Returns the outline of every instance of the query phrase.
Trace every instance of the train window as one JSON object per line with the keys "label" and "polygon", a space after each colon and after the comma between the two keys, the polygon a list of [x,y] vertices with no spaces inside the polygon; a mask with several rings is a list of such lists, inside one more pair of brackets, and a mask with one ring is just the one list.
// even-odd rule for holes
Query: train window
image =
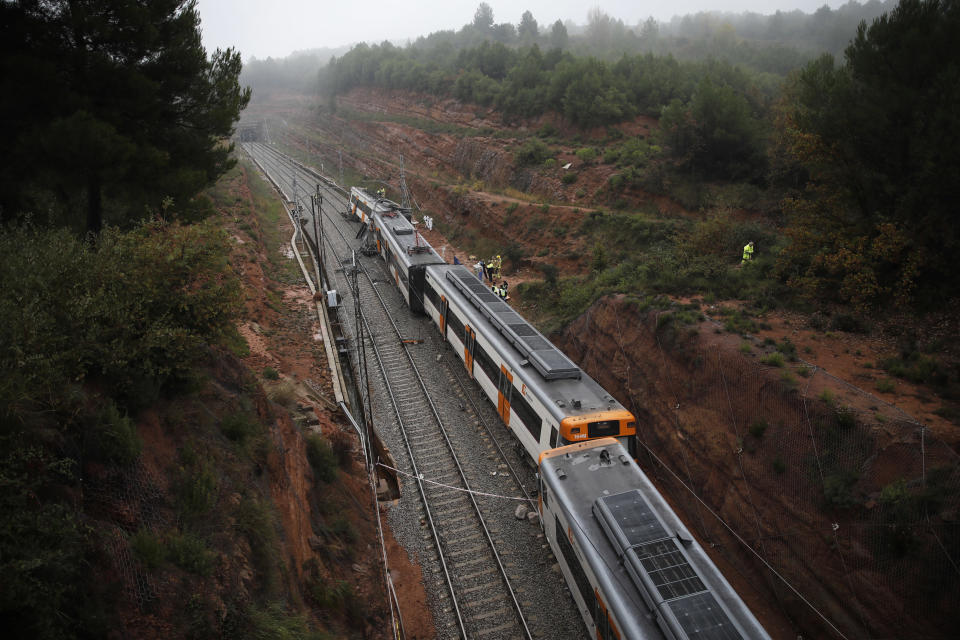
{"label": "train window", "polygon": [[511,408],[537,442],[539,442],[542,425],[542,420],[520,393],[512,393]]}
{"label": "train window", "polygon": [[594,600],[594,591],[590,584],[588,579],[580,564],[569,540],[566,529],[555,515],[555,532],[560,550],[565,562],[569,568],[577,588],[584,602],[589,609]]}
{"label": "train window", "polygon": [[559,437],[559,432],[557,428],[551,427],[550,443],[549,441],[550,447],[556,447],[560,446]]}
{"label": "train window", "polygon": [[597,593],[595,603],[594,621],[596,625],[598,637],[602,640],[614,640],[615,637],[611,628],[612,626],[608,616],[606,607]]}
{"label": "train window", "polygon": [[439,297],[435,290],[432,286],[429,281],[425,281],[424,286],[424,291],[426,298],[430,300],[433,305],[435,309],[440,310],[440,304]]}
{"label": "train window", "polygon": [[607,420],[603,421],[590,422],[588,425],[588,437],[593,438],[612,436],[618,435],[620,431],[619,420]]}
{"label": "train window", "polygon": [[455,336],[463,343],[465,342],[465,331],[464,326],[457,315],[451,310],[448,314],[447,325],[452,331]]}
{"label": "train window", "polygon": [[475,346],[474,355],[474,359],[478,364],[492,384],[496,384],[499,374],[499,368],[494,362],[483,348],[478,341]]}

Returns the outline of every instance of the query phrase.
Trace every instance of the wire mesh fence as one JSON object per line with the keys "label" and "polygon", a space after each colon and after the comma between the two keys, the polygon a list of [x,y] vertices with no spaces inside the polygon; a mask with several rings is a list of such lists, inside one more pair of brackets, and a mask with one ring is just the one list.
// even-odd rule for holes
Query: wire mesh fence
{"label": "wire mesh fence", "polygon": [[84,493],[84,510],[87,517],[97,522],[97,528],[102,531],[102,543],[118,576],[124,593],[129,600],[141,609],[157,597],[162,585],[154,572],[150,572],[133,551],[132,538],[139,531],[143,530],[158,537],[169,524],[168,511],[158,479],[138,461],[129,467],[110,467],[100,477],[89,478]]}
{"label": "wire mesh fence", "polygon": [[[722,352],[658,317],[630,314],[631,337],[624,340],[622,328],[611,335],[617,355],[597,376],[604,383],[618,384],[638,418],[641,465],[653,476],[692,529],[719,552],[733,582],[752,585],[803,637],[864,638],[953,638],[960,625],[960,458],[952,447],[903,412],[817,368],[799,361],[780,366],[763,366],[755,355]],[[602,336],[603,330],[596,326],[583,333]],[[839,394],[812,390],[841,389]]]}

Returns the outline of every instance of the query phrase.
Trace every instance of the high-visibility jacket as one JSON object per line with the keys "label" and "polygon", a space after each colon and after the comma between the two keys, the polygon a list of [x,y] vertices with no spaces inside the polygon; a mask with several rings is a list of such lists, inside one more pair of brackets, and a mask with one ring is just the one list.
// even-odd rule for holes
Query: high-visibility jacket
{"label": "high-visibility jacket", "polygon": [[743,251],[742,262],[746,262],[751,260],[754,252],[754,247],[749,244],[744,246]]}

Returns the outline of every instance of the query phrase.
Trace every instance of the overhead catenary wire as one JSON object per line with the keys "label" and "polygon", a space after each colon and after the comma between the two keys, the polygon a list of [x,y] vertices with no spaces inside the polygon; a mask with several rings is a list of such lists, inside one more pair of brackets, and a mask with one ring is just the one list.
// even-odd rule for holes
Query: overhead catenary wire
{"label": "overhead catenary wire", "polygon": [[512,501],[529,502],[529,498],[524,496],[509,496],[461,488],[436,481],[428,479],[422,473],[418,474],[414,474],[406,472],[378,461],[376,465],[395,472],[406,477],[449,490],[457,491],[476,496],[480,496]]}

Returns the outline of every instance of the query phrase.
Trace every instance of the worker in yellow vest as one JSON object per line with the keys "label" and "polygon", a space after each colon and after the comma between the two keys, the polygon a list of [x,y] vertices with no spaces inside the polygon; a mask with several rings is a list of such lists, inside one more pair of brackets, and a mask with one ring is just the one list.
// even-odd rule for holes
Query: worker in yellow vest
{"label": "worker in yellow vest", "polygon": [[750,241],[747,245],[744,246],[743,251],[742,257],[741,266],[746,264],[748,262],[752,261],[754,253],[754,242]]}

